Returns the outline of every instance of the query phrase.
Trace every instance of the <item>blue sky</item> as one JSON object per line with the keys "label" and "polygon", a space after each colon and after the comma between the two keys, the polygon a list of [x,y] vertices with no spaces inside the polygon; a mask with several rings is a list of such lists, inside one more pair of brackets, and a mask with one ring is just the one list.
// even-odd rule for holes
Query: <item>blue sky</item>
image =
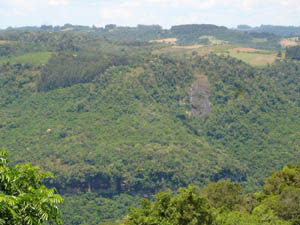
{"label": "blue sky", "polygon": [[124,26],[134,26],[138,24],[159,24],[166,28],[176,24],[205,23],[234,27],[239,24],[246,24],[254,26],[265,24],[288,25],[300,26],[300,0],[0,0],[0,28],[5,28],[9,26],[42,25],[61,25],[68,23],[93,26],[91,25],[102,26],[112,23]]}

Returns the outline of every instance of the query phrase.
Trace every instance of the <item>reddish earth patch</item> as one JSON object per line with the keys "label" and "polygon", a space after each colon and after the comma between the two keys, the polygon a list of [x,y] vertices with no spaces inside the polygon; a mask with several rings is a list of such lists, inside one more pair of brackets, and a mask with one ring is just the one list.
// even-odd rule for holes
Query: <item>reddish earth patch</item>
{"label": "reddish earth patch", "polygon": [[9,42],[5,40],[0,40],[0,44],[4,44]]}
{"label": "reddish earth patch", "polygon": [[297,37],[295,37],[293,38],[282,39],[280,42],[280,43],[282,47],[287,47],[300,45],[299,38]]}
{"label": "reddish earth patch", "polygon": [[203,45],[191,45],[189,46],[172,46],[172,48],[183,49],[195,49],[203,47]]}
{"label": "reddish earth patch", "polygon": [[153,40],[152,40],[148,42],[155,43],[165,43],[172,44],[176,44],[177,40],[177,38],[165,38],[167,39]]}

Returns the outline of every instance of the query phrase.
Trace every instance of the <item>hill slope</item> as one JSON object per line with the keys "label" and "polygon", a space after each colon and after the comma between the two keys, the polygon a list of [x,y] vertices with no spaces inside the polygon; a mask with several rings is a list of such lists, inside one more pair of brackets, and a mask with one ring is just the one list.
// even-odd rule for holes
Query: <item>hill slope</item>
{"label": "hill slope", "polygon": [[[224,178],[241,182],[250,191],[258,189],[269,172],[299,158],[300,123],[299,64],[291,61],[278,61],[273,65],[262,68],[255,68],[231,57],[212,54],[202,55],[195,53],[175,57],[171,54],[153,55],[152,51],[166,46],[159,44],[147,44],[132,46],[132,43],[116,42],[93,35],[70,33],[66,34],[56,33],[52,35],[41,32],[15,33],[3,34],[10,42],[3,45],[15,51],[1,51],[6,58],[0,67],[0,136],[1,148],[5,148],[12,153],[13,163],[30,162],[41,165],[43,169],[52,171],[55,175],[55,179],[47,181],[47,185],[55,187],[68,198],[64,211],[66,224],[96,224],[102,220],[118,217],[126,213],[126,206],[135,202],[141,196],[150,197],[159,190],[172,189],[193,184],[201,185]],[[40,61],[31,55],[46,53],[48,57]],[[23,61],[16,62],[21,55]]]}

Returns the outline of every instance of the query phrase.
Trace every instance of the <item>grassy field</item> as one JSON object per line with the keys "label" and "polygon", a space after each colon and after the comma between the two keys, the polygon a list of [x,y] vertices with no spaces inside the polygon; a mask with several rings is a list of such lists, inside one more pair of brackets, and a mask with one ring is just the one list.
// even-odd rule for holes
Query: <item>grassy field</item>
{"label": "grassy field", "polygon": [[226,46],[222,45],[218,46],[210,46],[196,45],[193,45],[189,46],[170,46],[166,47],[153,51],[153,54],[166,54],[180,57],[186,54],[192,54],[195,52],[200,55],[203,55],[208,54],[212,52],[219,53],[226,53],[233,46]]}
{"label": "grassy field", "polygon": [[215,53],[219,55],[224,54],[241,60],[253,66],[265,66],[272,63],[276,60],[277,56],[277,52],[275,51],[259,50],[259,49],[240,47],[227,45],[211,46],[207,46],[196,45],[192,46],[171,46],[167,47],[157,50],[153,51],[154,54],[165,54],[172,55],[175,57],[185,57],[183,56],[196,53],[199,55],[203,55],[211,53]]}
{"label": "grassy field", "polygon": [[268,41],[268,39],[266,38],[254,38],[252,39],[253,43],[263,43]]}
{"label": "grassy field", "polygon": [[51,57],[52,53],[50,52],[34,52],[32,53],[28,53],[20,56],[8,58],[9,57],[4,57],[0,59],[0,64],[7,63],[5,62],[9,62],[12,64],[18,64],[16,63],[25,64],[40,65],[46,64],[49,60]]}
{"label": "grassy field", "polygon": [[249,48],[234,48],[229,50],[229,54],[230,56],[241,60],[253,66],[263,66],[274,63],[277,57],[277,53],[276,51],[272,51],[260,50]]}
{"label": "grassy field", "polygon": [[210,43],[210,44],[215,45],[219,45],[228,44],[228,42],[226,41],[216,39],[216,37],[212,36],[201,36],[200,39],[208,39]]}

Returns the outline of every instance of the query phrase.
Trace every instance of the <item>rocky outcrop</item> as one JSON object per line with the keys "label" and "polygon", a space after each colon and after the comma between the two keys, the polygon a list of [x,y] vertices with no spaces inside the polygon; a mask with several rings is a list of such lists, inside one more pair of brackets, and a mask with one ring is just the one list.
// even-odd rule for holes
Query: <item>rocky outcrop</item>
{"label": "rocky outcrop", "polygon": [[209,98],[211,95],[211,91],[209,82],[207,76],[203,75],[198,75],[195,81],[194,81],[189,89],[190,105],[191,103],[192,109],[189,113],[192,117],[193,116],[204,118],[210,113],[211,109],[211,104],[209,100]]}

